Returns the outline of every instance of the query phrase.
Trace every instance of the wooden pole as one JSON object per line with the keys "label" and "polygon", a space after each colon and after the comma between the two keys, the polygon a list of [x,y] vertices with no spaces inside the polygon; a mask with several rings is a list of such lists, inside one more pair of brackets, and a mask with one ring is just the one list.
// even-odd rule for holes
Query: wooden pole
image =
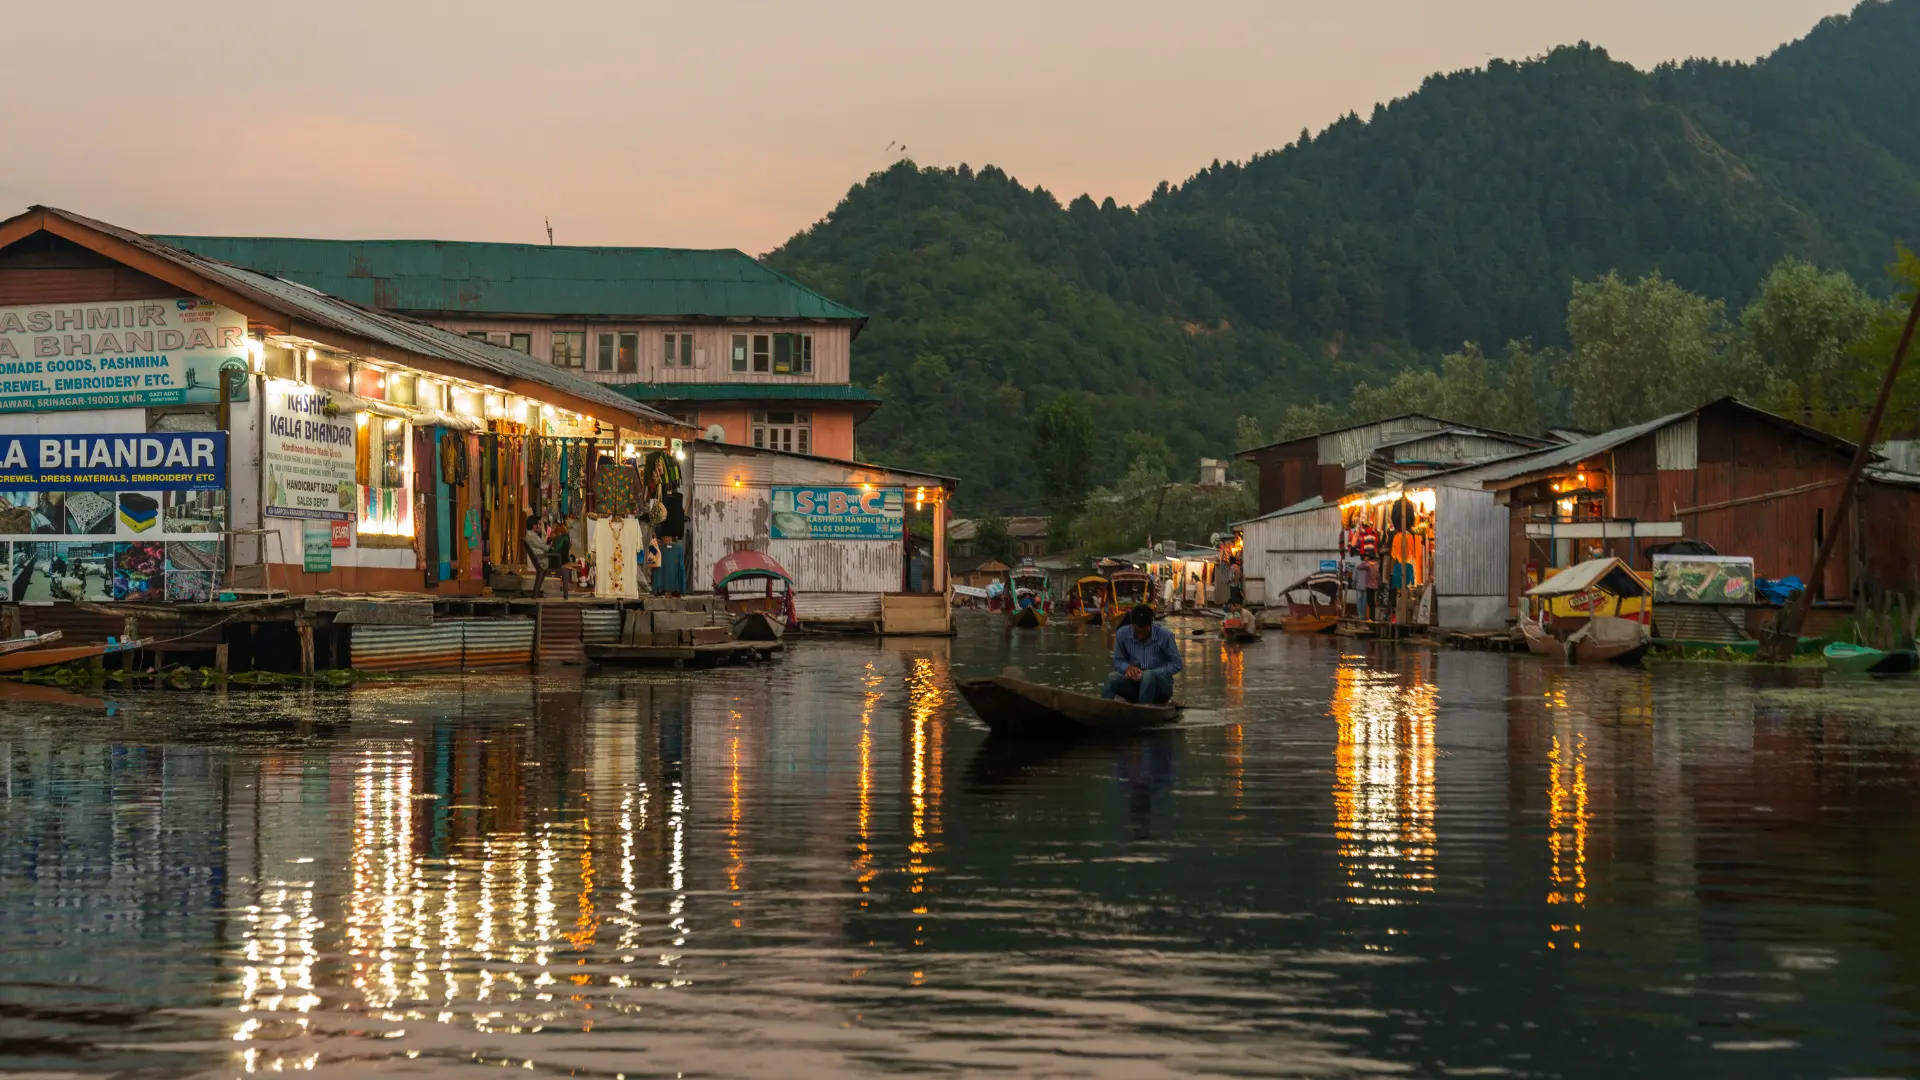
{"label": "wooden pole", "polygon": [[1873,445],[1920,319],[1920,289],[1915,297],[1877,396],[1858,441],[1855,455],[1839,496],[1834,518],[1827,526],[1805,587],[1790,598],[1759,646],[1761,658],[1774,662],[1785,662],[1791,658],[1797,646],[1810,598],[1809,591],[1820,587],[1826,567],[1843,532],[1860,479],[1873,456]]}

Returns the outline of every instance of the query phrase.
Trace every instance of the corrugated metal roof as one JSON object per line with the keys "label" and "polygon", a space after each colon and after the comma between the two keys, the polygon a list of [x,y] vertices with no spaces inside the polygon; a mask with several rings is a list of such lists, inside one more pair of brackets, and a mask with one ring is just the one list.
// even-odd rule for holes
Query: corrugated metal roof
{"label": "corrugated metal roof", "polygon": [[[1357,424],[1351,424],[1243,450],[1234,455],[1237,459],[1248,460],[1252,455],[1280,446],[1355,432],[1370,428],[1390,428],[1408,421],[1429,421],[1433,426],[1422,430],[1428,434],[1442,430],[1459,430],[1511,439],[1522,444],[1541,445],[1548,441],[1535,437],[1462,423],[1421,413],[1408,413]],[[1377,446],[1386,443],[1372,443]]]}
{"label": "corrugated metal roof", "polygon": [[882,400],[877,394],[860,387],[841,384],[767,383],[656,383],[652,384],[620,384],[612,387],[622,394],[640,401],[722,401],[745,400],[794,400],[877,403]]}
{"label": "corrugated metal roof", "polygon": [[1326,502],[1322,496],[1315,495],[1291,505],[1252,519],[1232,523],[1229,528],[1250,524],[1254,522],[1271,520],[1324,508],[1335,504]]}
{"label": "corrugated metal roof", "polygon": [[864,320],[865,316],[770,269],[739,250],[564,246],[419,240],[346,240],[264,237],[161,236],[155,239],[208,257],[255,268],[369,306],[398,311],[506,315]]}
{"label": "corrugated metal roof", "polygon": [[1496,483],[1544,470],[1572,466],[1580,462],[1712,409],[1733,409],[1765,421],[1790,432],[1825,444],[1835,452],[1852,454],[1857,444],[1729,397],[1709,402],[1699,407],[1588,437],[1535,454],[1520,455],[1504,461],[1475,466],[1452,474],[1456,476],[1471,475],[1483,483]]}
{"label": "corrugated metal roof", "polygon": [[526,380],[657,423],[678,424],[672,418],[613,390],[517,351],[439,329],[424,322],[363,307],[305,284],[189,251],[148,236],[56,208],[32,207],[127,243],[295,319],[404,352],[461,365],[486,373]]}

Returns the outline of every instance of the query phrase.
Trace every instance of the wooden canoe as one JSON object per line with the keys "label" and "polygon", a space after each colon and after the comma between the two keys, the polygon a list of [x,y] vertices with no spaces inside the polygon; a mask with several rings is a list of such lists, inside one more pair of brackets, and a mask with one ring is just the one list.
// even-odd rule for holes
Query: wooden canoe
{"label": "wooden canoe", "polygon": [[48,633],[12,639],[0,640],[0,656],[28,649],[37,649],[61,640],[64,632],[56,630]]}
{"label": "wooden canoe", "polygon": [[1047,625],[1047,614],[1036,607],[1030,607],[1008,611],[1008,625],[1018,628],[1040,628]]}
{"label": "wooden canoe", "polygon": [[137,650],[145,646],[151,638],[113,643],[99,643],[87,645],[44,649],[26,649],[0,656],[0,674],[10,674],[104,656],[109,654]]}
{"label": "wooden canoe", "polygon": [[1007,675],[958,682],[958,690],[995,735],[1022,738],[1059,738],[1103,732],[1128,731],[1168,725],[1176,721],[1182,709],[1179,705],[1145,706],[1050,687]]}
{"label": "wooden canoe", "polygon": [[1914,672],[1916,665],[1916,653],[1912,650],[1897,650],[1885,651],[1844,642],[1835,642],[1825,647],[1823,654],[1829,670],[1837,674],[1900,674]]}
{"label": "wooden canoe", "polygon": [[1281,618],[1280,624],[1283,631],[1292,634],[1322,634],[1331,632],[1338,626],[1340,619],[1338,615],[1288,615]]}

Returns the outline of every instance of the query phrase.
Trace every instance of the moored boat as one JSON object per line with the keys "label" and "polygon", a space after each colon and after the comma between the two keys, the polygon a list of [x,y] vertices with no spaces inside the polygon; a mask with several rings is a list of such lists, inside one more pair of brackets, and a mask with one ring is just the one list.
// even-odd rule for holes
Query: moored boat
{"label": "moored boat", "polygon": [[1825,647],[1823,655],[1829,670],[1836,674],[1859,675],[1912,673],[1920,664],[1920,655],[1911,649],[1882,650],[1845,642],[1834,642]]}
{"label": "moored boat", "polygon": [[995,736],[1039,739],[1143,729],[1171,724],[1179,718],[1180,705],[1143,706],[1038,684],[1012,674],[961,681],[956,688]]}
{"label": "moored boat", "polygon": [[1075,596],[1078,603],[1078,619],[1092,625],[1102,625],[1116,607],[1112,584],[1107,577],[1095,575],[1081,578],[1074,586]]}
{"label": "moored boat", "polygon": [[[730,553],[716,563],[712,576],[714,591],[724,599],[732,616],[731,636],[738,641],[779,641],[796,620],[792,577],[779,564],[766,554],[750,550]],[[733,590],[737,583],[764,582],[764,595],[736,594]],[[784,589],[776,595],[772,585],[778,580]]]}
{"label": "moored boat", "polygon": [[[106,642],[55,648],[23,648],[0,656],[0,674],[14,674],[26,671],[137,650],[145,646],[151,639],[121,640],[110,638]],[[45,641],[56,635],[42,635],[39,640]]]}
{"label": "moored boat", "polygon": [[[1530,651],[1578,663],[1609,662],[1628,664],[1638,661],[1651,645],[1650,603],[1652,594],[1649,584],[1618,558],[1600,557],[1566,568],[1527,590],[1525,597],[1541,605],[1544,615],[1537,623],[1524,616],[1518,621]],[[1636,609],[1632,616],[1624,613],[1629,603]]]}
{"label": "moored boat", "polygon": [[1221,634],[1224,641],[1233,644],[1251,644],[1261,640],[1261,634],[1256,619],[1252,613],[1243,608],[1231,609],[1222,619]]}
{"label": "moored boat", "polygon": [[1341,618],[1343,584],[1338,575],[1327,570],[1309,575],[1283,590],[1280,595],[1285,611],[1280,624],[1285,633],[1316,634],[1332,632],[1338,625]]}

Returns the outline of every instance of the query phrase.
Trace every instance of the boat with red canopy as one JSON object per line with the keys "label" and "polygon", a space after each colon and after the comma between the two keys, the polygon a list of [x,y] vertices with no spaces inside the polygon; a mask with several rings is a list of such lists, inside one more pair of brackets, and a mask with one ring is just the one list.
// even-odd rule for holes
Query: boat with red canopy
{"label": "boat with red canopy", "polygon": [[[715,564],[712,576],[714,591],[725,599],[729,612],[733,614],[732,635],[737,641],[776,641],[781,639],[788,628],[796,623],[793,578],[781,565],[763,552],[747,550],[729,553]],[[764,582],[764,594],[754,596],[751,587],[754,582]],[[773,586],[776,581],[782,583],[783,590],[776,595]]]}

